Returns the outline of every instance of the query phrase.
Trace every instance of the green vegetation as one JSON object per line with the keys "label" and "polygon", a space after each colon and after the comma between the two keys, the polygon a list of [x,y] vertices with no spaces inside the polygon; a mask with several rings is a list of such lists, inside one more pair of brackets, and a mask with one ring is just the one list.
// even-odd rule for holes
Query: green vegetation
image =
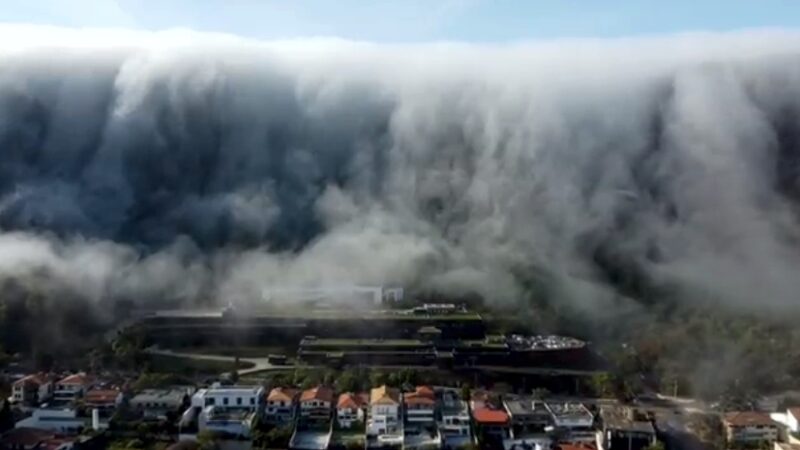
{"label": "green vegetation", "polygon": [[303,343],[303,347],[417,347],[427,345],[420,340],[410,339],[306,339]]}
{"label": "green vegetation", "polygon": [[239,361],[237,365],[233,360],[229,362],[203,359],[195,359],[175,356],[161,355],[146,355],[147,367],[149,371],[158,373],[177,374],[187,376],[207,374],[218,374],[224,372],[231,371],[235,366],[238,370],[253,367],[251,363],[243,361]]}

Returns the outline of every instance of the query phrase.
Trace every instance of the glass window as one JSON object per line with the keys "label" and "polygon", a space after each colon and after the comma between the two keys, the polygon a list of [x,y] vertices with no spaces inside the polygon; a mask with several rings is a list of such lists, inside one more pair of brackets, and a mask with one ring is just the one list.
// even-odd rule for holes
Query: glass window
{"label": "glass window", "polygon": [[241,397],[237,397],[237,405],[242,405],[243,402]]}
{"label": "glass window", "polygon": [[224,399],[223,397],[223,405],[227,405],[229,404],[229,400],[226,396]]}

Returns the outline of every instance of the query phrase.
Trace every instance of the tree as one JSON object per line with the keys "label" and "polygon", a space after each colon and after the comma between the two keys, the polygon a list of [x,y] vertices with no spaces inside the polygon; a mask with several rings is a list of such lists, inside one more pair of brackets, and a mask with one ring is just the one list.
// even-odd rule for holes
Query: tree
{"label": "tree", "polygon": [[211,431],[207,430],[203,430],[197,434],[197,440],[198,444],[202,450],[219,450],[220,447],[217,441],[218,439],[215,433]]}
{"label": "tree", "polygon": [[470,401],[471,397],[471,388],[469,384],[465,383],[461,386],[461,390],[460,395],[462,400],[467,402]]}
{"label": "tree", "polygon": [[665,446],[662,442],[657,440],[652,444],[644,449],[647,450],[665,450]]}
{"label": "tree", "polygon": [[360,390],[360,381],[355,371],[351,369],[344,370],[335,380],[334,383],[337,391],[342,392],[354,392]]}

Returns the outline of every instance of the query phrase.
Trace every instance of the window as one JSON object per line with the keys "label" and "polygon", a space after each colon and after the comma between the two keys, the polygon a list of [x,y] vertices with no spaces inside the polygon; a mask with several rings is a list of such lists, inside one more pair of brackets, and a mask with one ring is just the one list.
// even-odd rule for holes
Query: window
{"label": "window", "polygon": [[243,402],[241,397],[237,397],[237,405],[241,406]]}
{"label": "window", "polygon": [[251,406],[252,405],[255,405],[255,398],[250,398],[249,402]]}
{"label": "window", "polygon": [[224,399],[223,397],[223,405],[227,405],[226,406],[229,404],[229,400],[226,396]]}

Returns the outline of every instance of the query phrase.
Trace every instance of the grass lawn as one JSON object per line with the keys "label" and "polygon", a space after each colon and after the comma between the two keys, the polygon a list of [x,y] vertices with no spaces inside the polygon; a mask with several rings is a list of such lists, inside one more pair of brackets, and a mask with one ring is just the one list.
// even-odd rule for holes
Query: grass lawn
{"label": "grass lawn", "polygon": [[[187,375],[200,374],[217,374],[224,372],[230,371],[235,367],[233,362],[205,360],[163,355],[148,355],[149,371],[157,373],[171,373]],[[238,368],[243,369],[253,367],[252,364],[240,361]]]}

